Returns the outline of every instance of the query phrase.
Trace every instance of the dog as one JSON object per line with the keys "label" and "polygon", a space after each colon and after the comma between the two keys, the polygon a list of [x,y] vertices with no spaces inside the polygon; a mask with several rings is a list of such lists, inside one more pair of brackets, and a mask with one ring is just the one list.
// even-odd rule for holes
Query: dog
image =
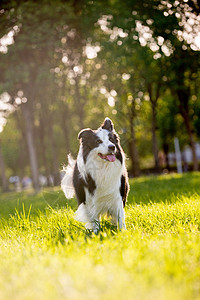
{"label": "dog", "polygon": [[87,229],[92,229],[96,234],[100,229],[100,215],[107,214],[112,217],[112,223],[120,229],[126,229],[124,209],[129,190],[129,187],[127,171],[125,164],[125,155],[120,144],[119,135],[115,132],[113,122],[108,118],[106,118],[101,126],[96,131],[89,128],[81,130],[77,137],[80,141],[80,146],[76,162],[69,154],[68,158],[69,165],[65,169],[65,174],[61,182],[61,187],[65,194],[66,198],[73,198],[75,194],[79,205],[78,206],[75,219],[79,221],[84,222]]}

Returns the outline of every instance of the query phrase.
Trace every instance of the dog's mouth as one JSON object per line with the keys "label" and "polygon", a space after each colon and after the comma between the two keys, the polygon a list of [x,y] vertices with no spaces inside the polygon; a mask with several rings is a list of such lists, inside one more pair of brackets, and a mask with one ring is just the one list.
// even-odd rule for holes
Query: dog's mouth
{"label": "dog's mouth", "polygon": [[116,156],[113,154],[109,154],[103,155],[105,154],[98,153],[98,155],[100,158],[110,162],[114,162],[116,160]]}

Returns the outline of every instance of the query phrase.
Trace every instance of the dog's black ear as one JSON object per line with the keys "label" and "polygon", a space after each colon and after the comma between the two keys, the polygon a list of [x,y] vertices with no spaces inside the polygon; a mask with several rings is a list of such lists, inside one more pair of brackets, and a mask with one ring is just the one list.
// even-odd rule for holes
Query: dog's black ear
{"label": "dog's black ear", "polygon": [[87,138],[95,133],[89,128],[86,129],[84,129],[80,131],[78,135],[78,139],[83,139]]}
{"label": "dog's black ear", "polygon": [[104,123],[101,125],[102,129],[107,129],[105,130],[113,131],[114,127],[113,123],[109,118],[105,118]]}

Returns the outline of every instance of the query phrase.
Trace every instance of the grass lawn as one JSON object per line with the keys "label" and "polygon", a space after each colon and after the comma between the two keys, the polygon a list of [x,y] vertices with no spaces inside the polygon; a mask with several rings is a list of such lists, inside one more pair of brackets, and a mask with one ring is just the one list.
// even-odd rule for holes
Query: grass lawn
{"label": "grass lawn", "polygon": [[16,193],[0,194],[0,299],[6,300],[73,299],[103,299],[174,300],[193,300],[200,299],[200,173],[181,175],[169,175],[157,177],[146,177],[130,180],[131,188],[126,209],[126,219],[127,231],[117,232],[106,218],[102,220],[102,231],[97,235],[86,231],[83,225],[72,218],[77,205],[75,200],[66,200],[60,189],[43,191],[38,196],[33,196],[26,193]]}

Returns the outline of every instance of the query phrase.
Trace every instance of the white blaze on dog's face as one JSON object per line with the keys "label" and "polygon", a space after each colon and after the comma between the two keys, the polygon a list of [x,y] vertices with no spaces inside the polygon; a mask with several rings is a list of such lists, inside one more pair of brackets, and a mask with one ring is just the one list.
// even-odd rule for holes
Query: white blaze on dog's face
{"label": "white blaze on dog's face", "polygon": [[107,161],[114,162],[116,159],[115,155],[116,151],[116,147],[114,143],[112,141],[111,135],[109,131],[105,129],[100,128],[100,129],[96,131],[96,135],[97,135],[99,139],[98,140],[99,145],[96,151],[101,159],[103,159]]}
{"label": "white blaze on dog's face", "polygon": [[79,139],[81,139],[82,149],[83,153],[82,153],[84,161],[85,162],[86,162],[88,155],[91,154],[96,155],[97,159],[106,161],[110,162],[114,162],[116,159],[116,155],[120,150],[120,148],[118,144],[118,137],[114,130],[114,127],[112,121],[108,118],[106,118],[104,122],[101,126],[100,128],[95,131],[94,131],[90,129],[86,129],[82,130],[79,134]]}

